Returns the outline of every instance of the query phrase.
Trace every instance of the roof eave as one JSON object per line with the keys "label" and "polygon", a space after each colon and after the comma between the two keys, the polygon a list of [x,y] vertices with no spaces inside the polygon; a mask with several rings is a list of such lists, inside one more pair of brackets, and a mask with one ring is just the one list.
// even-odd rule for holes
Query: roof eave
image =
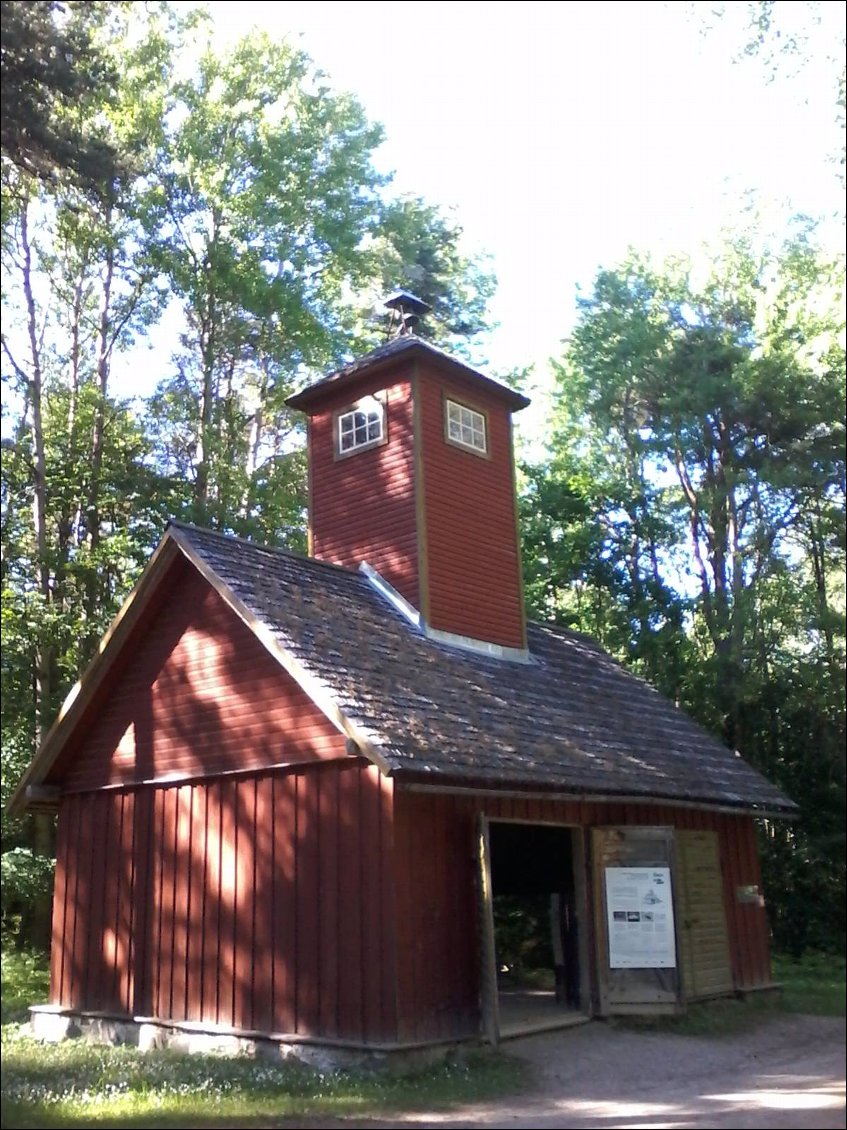
{"label": "roof eave", "polygon": [[513,412],[522,410],[530,404],[529,398],[453,357],[419,338],[409,338],[409,345],[402,350],[374,357],[371,361],[365,356],[307,386],[286,399],[287,406],[307,413],[335,390],[346,388],[396,365],[400,359],[416,353],[464,378],[482,382],[494,393],[502,398]]}
{"label": "roof eave", "polygon": [[787,799],[783,805],[740,800],[736,802],[723,798],[661,796],[653,793],[633,794],[626,793],[581,791],[556,783],[545,784],[534,781],[499,780],[490,776],[457,778],[437,771],[417,770],[396,767],[391,774],[399,786],[413,792],[482,796],[498,798],[542,799],[601,804],[653,804],[658,806],[705,810],[739,816],[744,815],[762,819],[794,820],[800,816],[799,806]]}

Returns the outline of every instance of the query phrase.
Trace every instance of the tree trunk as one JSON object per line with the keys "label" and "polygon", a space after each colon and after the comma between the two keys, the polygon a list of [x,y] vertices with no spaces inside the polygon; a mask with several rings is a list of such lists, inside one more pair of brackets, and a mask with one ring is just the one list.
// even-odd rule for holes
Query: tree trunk
{"label": "tree trunk", "polygon": [[[28,201],[21,210],[21,236],[23,287],[27,312],[27,324],[30,358],[28,393],[32,416],[33,448],[33,526],[35,538],[37,587],[46,611],[52,603],[52,593],[47,526],[46,464],[42,409],[43,374],[36,308],[32,285],[32,247],[29,234]],[[35,724],[34,740],[36,748],[41,744],[51,718],[54,681],[55,650],[42,623],[36,642],[34,658]],[[36,899],[32,908],[32,942],[41,949],[48,949],[50,940],[51,898],[46,896]],[[33,852],[42,855],[52,855],[52,821],[49,816],[39,814],[34,817],[31,831]]]}

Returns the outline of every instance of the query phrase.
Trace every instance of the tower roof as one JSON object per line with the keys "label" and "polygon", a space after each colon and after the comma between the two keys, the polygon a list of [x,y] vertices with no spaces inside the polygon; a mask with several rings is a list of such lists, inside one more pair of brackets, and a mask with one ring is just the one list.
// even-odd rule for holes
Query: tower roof
{"label": "tower roof", "polygon": [[413,334],[397,337],[297,392],[286,400],[288,406],[310,413],[329,394],[357,383],[363,378],[387,369],[398,360],[423,359],[457,376],[481,385],[489,392],[499,396],[512,412],[528,407],[530,399],[499,381],[487,376]]}

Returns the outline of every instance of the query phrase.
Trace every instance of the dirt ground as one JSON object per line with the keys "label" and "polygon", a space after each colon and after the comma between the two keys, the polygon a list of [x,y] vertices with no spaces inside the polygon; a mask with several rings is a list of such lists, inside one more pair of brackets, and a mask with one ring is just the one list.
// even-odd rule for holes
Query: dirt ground
{"label": "dirt ground", "polygon": [[391,1121],[340,1121],[337,1126],[380,1128],[475,1128],[524,1130],[592,1128],[598,1130],[651,1128],[718,1128],[776,1130],[829,1130],[845,1127],[845,1019],[764,1014],[751,1030],[729,1036],[697,1037],[625,1030],[597,1022],[556,1032],[508,1041],[503,1051],[527,1059],[533,1068],[534,1086],[522,1095],[442,1113],[414,1112]]}

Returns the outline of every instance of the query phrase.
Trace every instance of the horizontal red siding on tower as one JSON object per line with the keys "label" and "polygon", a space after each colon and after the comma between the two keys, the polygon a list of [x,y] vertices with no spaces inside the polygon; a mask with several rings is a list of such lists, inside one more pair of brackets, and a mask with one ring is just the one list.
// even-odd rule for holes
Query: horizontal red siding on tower
{"label": "horizontal red siding on tower", "polygon": [[[309,423],[311,549],[314,557],[355,569],[364,560],[379,572],[417,608],[419,601],[417,545],[414,486],[413,418],[410,380],[393,377],[385,390],[386,400],[387,443],[336,460],[332,413],[349,405],[351,393],[329,397]],[[384,380],[370,380],[357,389],[354,399],[384,389]]]}
{"label": "horizontal red siding on tower", "polygon": [[[427,622],[434,628],[515,648],[525,647],[525,628],[517,528],[510,413],[501,400],[478,385],[467,386],[434,370],[421,372],[419,383],[422,457],[427,556]],[[488,458],[462,449],[445,441],[445,398],[460,402],[488,416]]]}
{"label": "horizontal red siding on tower", "polygon": [[65,792],[136,783],[171,776],[191,777],[345,755],[345,740],[202,576],[190,568],[181,585],[153,615],[133,652],[133,664],[119,671],[79,745],[69,745],[46,779],[60,782]]}
{"label": "horizontal red siding on tower", "polygon": [[272,1033],[379,1042],[397,1039],[393,884],[392,785],[371,766],[352,760],[248,776],[163,787],[73,795],[64,799],[60,811],[51,964],[51,1000],[63,1007],[200,1022]]}

